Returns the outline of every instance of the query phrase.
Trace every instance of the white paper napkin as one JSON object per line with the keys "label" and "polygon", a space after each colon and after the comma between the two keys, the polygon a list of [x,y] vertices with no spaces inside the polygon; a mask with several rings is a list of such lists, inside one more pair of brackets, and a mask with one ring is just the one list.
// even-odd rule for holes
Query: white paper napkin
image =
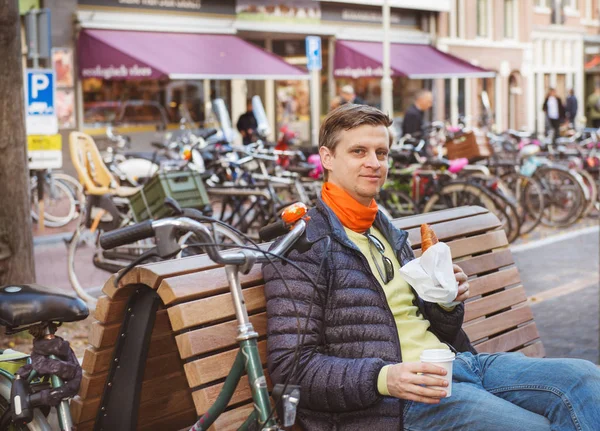
{"label": "white paper napkin", "polygon": [[458,283],[455,278],[450,248],[445,243],[439,242],[428,249],[422,256],[411,261],[401,268],[400,272],[404,278],[415,290],[420,297],[425,301],[437,303],[447,306],[454,306],[460,302],[453,302],[457,295],[458,291]]}

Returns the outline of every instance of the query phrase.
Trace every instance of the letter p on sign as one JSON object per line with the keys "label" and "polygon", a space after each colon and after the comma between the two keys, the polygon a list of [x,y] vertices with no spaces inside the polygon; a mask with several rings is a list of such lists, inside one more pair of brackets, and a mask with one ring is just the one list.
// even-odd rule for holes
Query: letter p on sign
{"label": "letter p on sign", "polygon": [[43,91],[48,88],[50,81],[46,75],[42,74],[34,74],[32,77],[31,89],[32,91],[32,98],[37,99],[40,91]]}

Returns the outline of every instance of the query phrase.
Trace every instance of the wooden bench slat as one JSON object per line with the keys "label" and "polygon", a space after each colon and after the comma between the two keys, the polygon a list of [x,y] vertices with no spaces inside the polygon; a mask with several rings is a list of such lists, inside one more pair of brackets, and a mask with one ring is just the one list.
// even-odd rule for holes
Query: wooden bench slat
{"label": "wooden bench slat", "polygon": [[469,307],[465,311],[464,322],[468,322],[477,318],[497,312],[501,310],[526,301],[527,297],[523,285],[500,292],[495,293],[486,297],[469,302]]}
{"label": "wooden bench slat", "polygon": [[[90,335],[88,341],[90,345],[98,349],[110,346],[114,346],[119,336],[119,332],[121,327],[121,323],[116,323],[108,325],[104,325],[99,322],[94,322],[91,327]],[[172,333],[169,317],[166,309],[157,310],[153,332],[153,336],[168,334]]]}
{"label": "wooden bench slat", "polygon": [[148,264],[139,267],[139,282],[157,290],[160,283],[164,278],[176,276],[198,271],[211,269],[222,266],[214,263],[207,255],[200,255]]}
{"label": "wooden bench slat", "polygon": [[[450,221],[443,222],[431,225],[439,240],[446,242],[454,238],[473,235],[501,227],[500,223],[495,215],[490,213],[485,213],[471,217]],[[409,239],[413,247],[420,247],[421,239],[420,226],[408,229]]]}
{"label": "wooden bench slat", "polygon": [[454,259],[487,251],[508,245],[505,232],[503,230],[499,230],[468,238],[455,240],[449,243],[452,253],[452,258]]}
{"label": "wooden bench slat", "polygon": [[495,251],[474,257],[456,261],[455,263],[457,263],[469,277],[494,270],[514,264],[514,260],[510,249],[506,248],[506,249]]}
{"label": "wooden bench slat", "polygon": [[104,295],[99,297],[94,312],[94,318],[100,322],[105,324],[121,322],[123,318],[127,304],[127,300],[113,301],[107,296]]}
{"label": "wooden bench slat", "polygon": [[472,342],[500,333],[527,322],[533,320],[533,314],[530,307],[525,303],[523,306],[510,310],[496,316],[491,317],[466,323],[463,327]]}
{"label": "wooden bench slat", "polygon": [[474,297],[485,294],[520,283],[520,279],[518,270],[515,266],[506,270],[500,271],[476,278],[469,281],[469,288],[471,297]]}
{"label": "wooden bench slat", "polygon": [[[175,393],[183,392],[187,394],[189,388],[186,378],[179,365],[177,372],[173,373],[162,373],[151,380],[144,380],[142,384],[140,399],[140,411],[142,411],[142,406],[147,405],[157,398],[166,398]],[[71,401],[72,406],[78,405],[72,411],[73,421],[80,422],[91,420],[95,418],[95,414],[100,406],[101,401],[102,389],[92,397],[84,398],[80,395],[76,398],[78,400],[74,405]]]}
{"label": "wooden bench slat", "polygon": [[[176,331],[201,325],[211,322],[229,319],[235,316],[231,293],[227,293],[207,298],[184,303],[170,307],[168,311],[173,330]],[[255,312],[266,309],[266,301],[264,295],[264,285],[243,289],[243,293],[248,313]]]}
{"label": "wooden bench slat", "polygon": [[238,429],[239,427],[246,419],[251,413],[254,408],[252,404],[248,404],[225,412],[215,421],[214,426],[214,431],[233,431]]}
{"label": "wooden bench slat", "polygon": [[[219,383],[193,392],[192,396],[196,407],[196,411],[199,416],[205,413],[216,400],[220,392],[224,385],[224,383]],[[235,389],[229,404],[232,405],[248,402],[252,399],[252,392],[249,384],[247,375],[242,377]],[[272,388],[272,383],[266,369],[263,370],[267,381],[268,388]]]}
{"label": "wooden bench slat", "polygon": [[507,333],[500,335],[482,343],[475,345],[476,350],[481,353],[507,352],[524,345],[534,340],[539,339],[539,334],[536,325],[532,322]]}
{"label": "wooden bench slat", "polygon": [[[82,368],[91,374],[100,373],[109,369],[109,365],[113,356],[114,347],[97,350],[89,346],[84,353]],[[148,352],[148,359],[153,357],[162,355],[166,352],[170,352],[177,353],[177,359],[179,360],[178,352],[176,350],[176,344],[173,337],[169,334],[167,335],[161,335],[155,338],[152,338]]]}
{"label": "wooden bench slat", "polygon": [[[172,375],[178,372],[183,375],[182,364],[176,352],[171,351],[147,359],[143,377],[143,381],[152,380],[167,375]],[[98,396],[102,393],[108,374],[108,370],[93,374],[85,370],[84,371],[79,392],[79,395],[85,398],[92,398]]]}
{"label": "wooden bench slat", "polygon": [[520,352],[530,357],[536,357],[541,358],[545,356],[545,350],[541,341],[532,344],[522,349],[518,350]]}
{"label": "wooden bench slat", "polygon": [[392,221],[393,225],[399,229],[408,230],[412,228],[420,227],[421,224],[426,223],[433,225],[437,223],[449,221],[464,218],[468,218],[480,214],[487,213],[487,209],[477,206],[466,206],[446,210],[419,214],[398,219]]}
{"label": "wooden bench slat", "polygon": [[[453,260],[493,250],[499,248],[507,246],[508,244],[505,233],[502,229],[498,231],[492,231],[481,235],[465,238],[457,239],[446,243],[450,247]],[[413,250],[416,257],[421,257],[421,249],[418,248]]]}
{"label": "wooden bench slat", "polygon": [[[158,292],[164,304],[169,305],[180,302],[193,300],[227,292],[230,290],[225,270],[221,267],[199,272],[172,277],[163,279],[158,288]],[[249,274],[240,274],[240,280],[243,288],[263,283],[262,282],[262,273],[260,265],[255,265]]]}
{"label": "wooden bench slat", "polygon": [[[223,352],[184,364],[184,368],[190,387],[192,388],[212,382],[226,377],[229,373],[239,349],[234,349],[229,351]],[[258,350],[263,364],[266,364],[267,348],[267,341],[258,341]]]}
{"label": "wooden bench slat", "polygon": [[[212,351],[220,350],[237,346],[236,340],[238,328],[238,324],[237,320],[233,320],[227,322],[191,331],[185,332],[175,337],[182,360],[187,359],[191,357],[208,353]],[[255,331],[261,336],[266,335],[267,318],[265,312],[249,316],[249,319],[253,326]]]}

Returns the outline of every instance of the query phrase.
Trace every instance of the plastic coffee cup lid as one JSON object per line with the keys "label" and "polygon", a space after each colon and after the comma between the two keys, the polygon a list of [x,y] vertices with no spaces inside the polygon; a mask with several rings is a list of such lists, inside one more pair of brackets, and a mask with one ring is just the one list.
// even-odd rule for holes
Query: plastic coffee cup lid
{"label": "plastic coffee cup lid", "polygon": [[438,362],[453,361],[455,358],[455,353],[448,349],[426,349],[421,353],[420,358],[422,362]]}

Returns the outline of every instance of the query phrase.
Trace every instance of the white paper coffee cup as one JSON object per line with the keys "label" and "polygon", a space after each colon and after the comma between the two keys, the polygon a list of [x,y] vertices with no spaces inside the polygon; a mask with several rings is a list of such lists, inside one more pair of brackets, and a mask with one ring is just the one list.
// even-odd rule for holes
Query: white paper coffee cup
{"label": "white paper coffee cup", "polygon": [[445,369],[448,373],[444,376],[433,374],[424,374],[432,377],[444,379],[448,382],[448,386],[446,387],[428,386],[433,389],[443,390],[447,393],[446,397],[451,396],[452,388],[452,378],[453,362],[455,358],[455,353],[448,349],[426,349],[421,353],[420,357],[421,363],[429,363]]}

